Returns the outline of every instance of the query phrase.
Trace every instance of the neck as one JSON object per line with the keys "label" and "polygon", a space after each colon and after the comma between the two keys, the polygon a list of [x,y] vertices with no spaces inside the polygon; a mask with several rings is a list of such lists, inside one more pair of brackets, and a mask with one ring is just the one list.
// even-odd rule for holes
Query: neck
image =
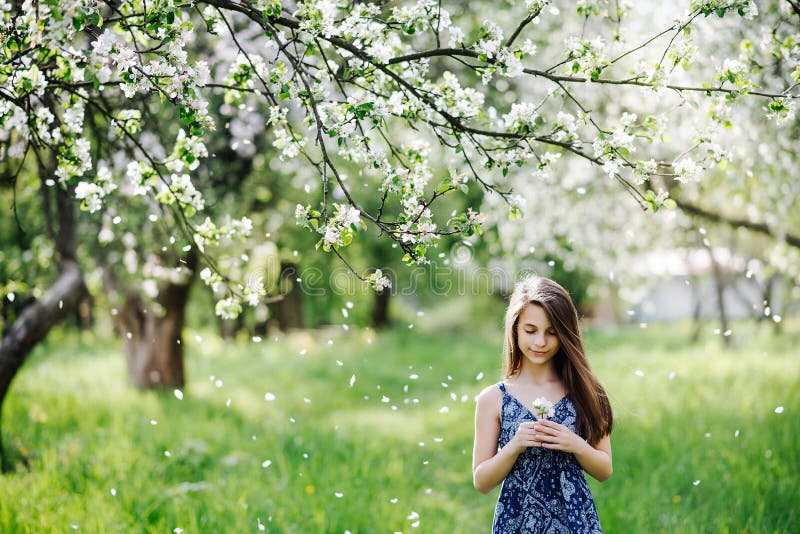
{"label": "neck", "polygon": [[519,377],[525,380],[540,384],[554,381],[559,379],[552,359],[546,363],[541,365],[532,364],[528,361],[523,361],[522,365],[517,375]]}

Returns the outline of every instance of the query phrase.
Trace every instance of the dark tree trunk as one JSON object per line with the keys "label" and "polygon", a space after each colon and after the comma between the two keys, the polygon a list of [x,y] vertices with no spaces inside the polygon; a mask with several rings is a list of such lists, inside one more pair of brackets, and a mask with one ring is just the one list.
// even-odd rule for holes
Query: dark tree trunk
{"label": "dark tree trunk", "polygon": [[[81,270],[76,260],[76,223],[71,191],[61,187],[54,187],[53,191],[56,198],[56,213],[51,212],[51,203],[44,203],[43,212],[48,230],[54,238],[56,249],[58,253],[58,277],[40,299],[32,302],[3,334],[0,344],[0,466],[4,472],[10,468],[2,447],[2,406],[12,381],[35,345],[42,340],[53,327],[74,312],[82,298],[87,294]],[[40,166],[39,171],[41,177],[50,175],[53,171]],[[48,189],[43,194],[48,195],[50,188],[44,184],[42,177],[42,188]]]}
{"label": "dark tree trunk", "polygon": [[371,323],[374,328],[387,328],[391,327],[391,321],[389,317],[389,306],[391,293],[390,289],[385,288],[377,292],[376,293],[371,315]]}
{"label": "dark tree trunk", "polygon": [[131,383],[142,389],[155,389],[182,388],[185,383],[182,332],[185,320],[185,310],[196,269],[198,257],[193,250],[184,263],[191,273],[188,280],[180,284],[170,283],[161,287],[157,301],[162,310],[158,314],[148,309],[145,303],[138,294],[129,294],[117,318],[117,327],[124,341],[128,368],[128,376]]}
{"label": "dark tree trunk", "polygon": [[699,280],[692,280],[692,293],[694,302],[693,311],[693,330],[691,338],[692,342],[695,343],[699,341],[702,328],[702,318],[701,314],[702,308],[702,296],[699,286]]}
{"label": "dark tree trunk", "polygon": [[241,314],[235,319],[219,319],[220,336],[225,340],[232,340],[238,332],[244,328],[243,314]]}
{"label": "dark tree trunk", "polygon": [[[85,292],[85,288],[81,270],[75,262],[69,261],[64,263],[60,275],[42,297],[29,306],[5,333],[0,346],[0,421],[1,421],[3,401],[14,377],[35,345],[43,339],[52,327],[61,321],[72,312]],[[7,467],[0,438],[0,456],[4,472]]]}
{"label": "dark tree trunk", "polygon": [[728,349],[731,345],[731,336],[729,332],[729,321],[724,300],[725,284],[725,276],[722,269],[717,261],[714,257],[710,247],[708,250],[710,255],[713,272],[715,291],[717,300],[719,317],[721,326],[721,333],[724,346]]}
{"label": "dark tree trunk", "polygon": [[270,306],[279,329],[283,332],[304,327],[302,294],[296,280],[298,273],[297,265],[289,262],[281,262],[281,273],[279,283],[279,291],[282,297]]}

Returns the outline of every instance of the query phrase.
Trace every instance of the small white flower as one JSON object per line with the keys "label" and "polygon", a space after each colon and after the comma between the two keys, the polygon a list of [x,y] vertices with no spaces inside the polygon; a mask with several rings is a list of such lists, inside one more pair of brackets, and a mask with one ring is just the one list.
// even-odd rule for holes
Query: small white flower
{"label": "small white flower", "polygon": [[554,404],[544,397],[538,397],[533,402],[533,413],[540,419],[553,417],[554,413]]}

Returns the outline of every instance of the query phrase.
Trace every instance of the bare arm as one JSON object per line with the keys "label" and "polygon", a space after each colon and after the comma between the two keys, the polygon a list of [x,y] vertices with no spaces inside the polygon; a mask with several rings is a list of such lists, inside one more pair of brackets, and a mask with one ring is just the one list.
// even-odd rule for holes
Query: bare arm
{"label": "bare arm", "polygon": [[585,447],[575,452],[574,456],[583,469],[590,475],[602,483],[611,476],[613,471],[610,435],[606,435],[595,446],[591,446],[584,440]]}
{"label": "bare arm", "polygon": [[483,391],[478,397],[475,416],[475,436],[473,452],[473,481],[475,488],[485,494],[488,493],[504,480],[513,467],[519,454],[534,443],[533,438],[533,423],[522,423],[513,439],[504,447],[498,451],[498,440],[500,433],[500,412],[502,404],[502,394],[496,386],[491,386]]}
{"label": "bare arm", "polygon": [[601,482],[607,480],[613,472],[610,436],[606,435],[593,447],[582,438],[563,425],[546,420],[536,422],[534,427],[536,432],[537,446],[572,453],[583,469],[591,476]]}

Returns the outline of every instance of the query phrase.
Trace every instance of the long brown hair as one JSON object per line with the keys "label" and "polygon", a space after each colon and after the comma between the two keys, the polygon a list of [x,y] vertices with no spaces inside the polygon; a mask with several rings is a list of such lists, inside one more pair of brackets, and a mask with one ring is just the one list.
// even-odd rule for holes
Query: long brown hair
{"label": "long brown hair", "polygon": [[517,323],[521,312],[525,306],[532,304],[541,306],[545,311],[560,342],[560,348],[554,359],[555,370],[565,387],[576,410],[576,426],[578,433],[594,446],[605,436],[611,433],[613,425],[613,416],[606,392],[590,369],[584,350],[576,309],[567,291],[554,281],[540,276],[528,276],[517,283],[510,299],[505,320],[505,332],[503,353],[506,379],[520,371],[523,357],[518,345]]}

